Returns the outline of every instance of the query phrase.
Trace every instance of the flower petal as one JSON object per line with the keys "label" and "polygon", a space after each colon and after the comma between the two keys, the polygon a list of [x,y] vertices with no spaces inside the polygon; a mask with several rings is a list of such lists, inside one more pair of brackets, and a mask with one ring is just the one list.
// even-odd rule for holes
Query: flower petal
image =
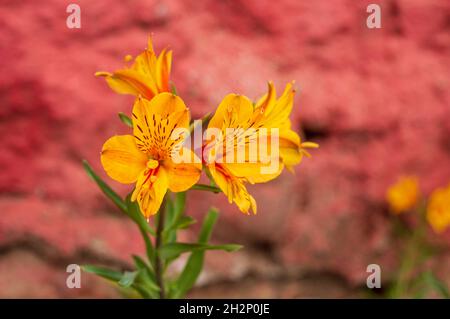
{"label": "flower petal", "polygon": [[255,105],[255,109],[262,110],[266,110],[269,108],[273,107],[273,106],[276,101],[276,91],[274,86],[272,82],[268,82],[268,93],[267,93],[258,100]]}
{"label": "flower petal", "polygon": [[190,150],[186,148],[182,148],[183,158],[185,159],[183,163],[176,163],[171,159],[165,160],[163,166],[167,170],[168,174],[169,184],[168,186],[171,191],[176,192],[180,192],[185,191],[194,185],[199,180],[202,168],[201,160]]}
{"label": "flower petal", "polygon": [[146,167],[147,158],[136,146],[134,137],[130,135],[122,135],[118,136],[113,136],[104,143],[101,155],[101,162],[107,174],[113,179],[122,183],[132,183],[136,181],[139,175]]}
{"label": "flower petal", "polygon": [[157,92],[156,87],[149,86],[149,82],[143,74],[131,69],[121,69],[123,70],[118,70],[113,73],[103,72],[97,72],[95,76],[103,76],[106,80],[111,89],[116,92],[122,94],[129,94],[137,96],[141,95],[147,99],[151,99]]}
{"label": "flower petal", "polygon": [[172,56],[172,51],[167,51],[165,48],[160,54],[157,60],[156,65],[156,70],[157,84],[160,91],[161,92],[168,92],[170,91],[169,84],[169,78],[171,70]]}
{"label": "flower petal", "polygon": [[217,164],[215,165],[209,165],[208,167],[211,175],[217,185],[227,197],[229,202],[232,203],[234,202],[243,213],[248,214],[251,209],[255,215],[257,211],[257,207],[255,199],[249,194],[242,180],[239,179],[231,175],[223,166]]}
{"label": "flower petal", "polygon": [[247,127],[250,122],[253,112],[253,106],[251,101],[246,97],[241,95],[233,94],[228,94],[222,101],[218,107],[214,115],[211,119],[209,123],[208,128],[216,128],[223,129],[228,128]]}
{"label": "flower petal", "polygon": [[304,154],[302,153],[300,136],[299,138],[298,134],[291,130],[287,130],[280,133],[279,140],[279,144],[280,150],[279,148],[280,157],[285,165],[289,168],[300,163],[302,159]]}
{"label": "flower petal", "polygon": [[[178,96],[167,92],[163,92],[165,93],[158,94],[155,98],[150,101],[150,110],[156,114],[159,114],[162,118],[166,118],[174,113],[185,113],[188,109],[185,104],[183,100]],[[187,118],[183,118],[182,126],[188,128],[189,124],[189,117],[185,117]]]}
{"label": "flower petal", "polygon": [[132,201],[137,200],[142,214],[147,218],[157,213],[161,205],[168,188],[168,174],[162,166],[142,172],[136,184],[136,187],[132,195]]}
{"label": "flower petal", "polygon": [[132,113],[133,121],[133,133],[135,137],[138,148],[145,152],[147,152],[154,158],[160,160],[168,158],[171,148],[178,143],[182,141],[183,137],[179,136],[178,139],[172,140],[172,133],[178,128],[187,130],[189,125],[190,116],[187,108],[181,98],[169,93],[160,93],[150,101],[142,98],[137,99],[134,105]]}
{"label": "flower petal", "polygon": [[279,162],[278,164],[274,164],[273,168],[271,168],[270,164],[256,163],[229,163],[223,164],[230,172],[232,174],[237,177],[243,178],[252,184],[257,183],[264,183],[270,181],[274,179],[280,175],[283,169],[283,163]]}
{"label": "flower petal", "polygon": [[[293,101],[295,93],[292,87],[292,83],[288,83],[283,93],[280,98],[276,100],[275,97],[266,103],[260,103],[255,110],[255,114],[262,113],[265,114],[260,121],[259,124],[265,127],[270,128],[278,128],[281,130],[290,128],[290,122],[289,117],[293,107]],[[269,92],[267,95],[268,97],[275,93],[273,87],[269,85]]]}

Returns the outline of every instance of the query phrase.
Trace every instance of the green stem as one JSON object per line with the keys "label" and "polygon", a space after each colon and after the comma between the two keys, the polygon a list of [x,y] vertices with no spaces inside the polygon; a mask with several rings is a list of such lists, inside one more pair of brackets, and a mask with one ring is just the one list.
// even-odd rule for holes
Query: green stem
{"label": "green stem", "polygon": [[196,184],[190,188],[192,189],[190,190],[196,190],[209,191],[215,193],[220,193],[221,191],[221,189],[217,187],[203,184]]}
{"label": "green stem", "polygon": [[157,283],[160,288],[160,299],[165,299],[165,291],[163,275],[164,268],[163,265],[163,261],[160,255],[159,251],[162,246],[163,242],[163,234],[165,218],[165,198],[159,210],[158,222],[156,232],[155,246],[156,250],[155,267],[155,274]]}
{"label": "green stem", "polygon": [[397,281],[392,291],[391,297],[395,298],[404,297],[410,290],[412,281],[410,277],[414,270],[416,270],[423,262],[423,249],[426,233],[426,227],[427,225],[425,217],[426,203],[420,203],[416,210],[419,220],[408,240],[406,247],[403,253],[399,270],[397,276]]}

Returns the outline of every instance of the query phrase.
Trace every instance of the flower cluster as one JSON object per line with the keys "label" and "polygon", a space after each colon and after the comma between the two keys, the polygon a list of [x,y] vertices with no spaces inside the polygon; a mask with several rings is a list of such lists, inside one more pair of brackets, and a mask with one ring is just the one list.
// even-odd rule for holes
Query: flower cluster
{"label": "flower cluster", "polygon": [[[112,73],[99,71],[95,75],[104,77],[111,89],[120,94],[130,94],[136,97],[131,115],[133,133],[129,135],[113,136],[104,143],[101,154],[101,162],[107,174],[113,179],[121,183],[129,184],[136,183],[130,200],[138,202],[141,212],[146,218],[157,213],[167,191],[182,192],[187,190],[197,183],[203,170],[205,170],[213,185],[217,186],[227,197],[230,203],[235,203],[241,211],[247,214],[257,211],[256,201],[247,190],[246,185],[267,182],[278,177],[285,167],[292,171],[294,165],[299,164],[304,156],[311,156],[306,149],[319,147],[316,143],[302,141],[299,135],[292,129],[289,117],[292,111],[295,92],[292,83],[288,83],[283,93],[278,97],[273,83],[269,82],[267,93],[254,103],[244,95],[228,94],[219,105],[215,113],[210,119],[202,140],[201,154],[196,154],[194,150],[188,147],[191,120],[189,110],[182,99],[171,91],[169,82],[172,59],[172,52],[164,49],[157,57],[150,39],[146,50],[136,57],[133,64]],[[128,55],[127,62],[132,59]]]}
{"label": "flower cluster", "polygon": [[[418,178],[414,176],[404,176],[399,178],[397,182],[388,188],[386,196],[392,212],[396,214],[404,213],[418,208],[420,194]],[[441,233],[450,227],[450,185],[445,188],[438,188],[433,191],[426,202],[425,216],[428,223],[436,233]]]}

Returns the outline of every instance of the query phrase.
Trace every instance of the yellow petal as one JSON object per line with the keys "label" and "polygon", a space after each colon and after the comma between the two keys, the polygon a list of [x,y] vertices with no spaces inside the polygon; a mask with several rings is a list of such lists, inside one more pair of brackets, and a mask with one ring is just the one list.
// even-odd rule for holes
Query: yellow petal
{"label": "yellow petal", "polygon": [[103,166],[107,174],[113,179],[122,183],[132,183],[136,181],[139,175],[146,167],[147,158],[136,146],[134,137],[130,135],[113,136],[105,142],[102,149],[101,160]]}
{"label": "yellow petal", "polygon": [[248,214],[250,210],[256,215],[257,207],[255,199],[249,194],[243,182],[237,178],[232,176],[225,168],[219,165],[209,165],[208,167],[211,175],[217,185],[227,197],[229,202],[232,203],[234,202],[243,213]]}
{"label": "yellow petal", "polygon": [[246,97],[241,95],[233,94],[228,94],[223,100],[218,107],[214,115],[211,119],[209,123],[208,128],[216,128],[220,129],[242,127],[247,127],[251,120],[253,113],[253,106],[251,101]]}
{"label": "yellow petal", "polygon": [[[157,60],[155,54],[147,49],[143,52],[137,56],[131,68],[135,72],[141,75],[149,89],[155,94],[160,93],[157,83],[156,64]],[[152,97],[145,97],[149,99]]]}
{"label": "yellow petal", "polygon": [[268,82],[268,93],[267,93],[259,99],[255,105],[255,110],[257,109],[261,113],[262,113],[269,108],[269,109],[274,107],[273,106],[276,101],[276,91],[273,83],[272,82]]}
{"label": "yellow petal", "polygon": [[284,131],[280,133],[279,140],[279,149],[280,157],[285,165],[288,167],[291,167],[300,163],[304,155],[302,151],[301,146],[300,138],[297,133],[291,130],[287,130],[289,131]]}
{"label": "yellow petal", "polygon": [[148,170],[144,172],[140,175],[134,191],[132,195],[132,201],[137,200],[141,211],[143,215],[147,218],[157,213],[161,205],[168,188],[168,178],[167,173],[163,167],[159,165],[159,167],[153,170]]}
{"label": "yellow petal", "polygon": [[426,218],[428,222],[433,229],[437,234],[440,234],[447,230],[450,226],[450,184],[445,188],[439,188],[433,191],[429,198],[427,206]]}
{"label": "yellow petal", "polygon": [[170,91],[169,84],[169,78],[171,70],[172,56],[172,51],[168,51],[164,49],[160,54],[157,60],[156,64],[156,68],[157,84],[160,92],[166,92]]}
{"label": "yellow petal", "polygon": [[312,142],[305,142],[301,143],[302,148],[319,148],[319,144]]}
{"label": "yellow petal", "polygon": [[188,129],[190,117],[188,110],[181,98],[169,93],[161,93],[156,96],[150,101],[143,98],[138,98],[135,103],[132,111],[133,129],[133,133],[137,139],[136,143],[139,149],[147,153],[154,158],[160,160],[167,158],[170,154],[170,151],[173,146],[178,144],[182,140],[172,140],[172,135],[177,128]]}
{"label": "yellow petal", "polygon": [[252,184],[257,183],[264,183],[273,180],[281,174],[283,168],[283,164],[281,161],[277,164],[272,164],[274,165],[272,169],[269,169],[271,164],[255,163],[229,163],[223,164],[230,172],[234,176],[246,179],[246,180]]}
{"label": "yellow petal", "polygon": [[168,178],[169,182],[168,186],[171,191],[176,192],[180,192],[185,191],[194,185],[199,180],[202,168],[201,160],[190,150],[186,148],[182,148],[183,157],[187,160],[183,163],[176,163],[171,159],[165,160],[163,165],[166,170],[168,174]]}
{"label": "yellow petal", "polygon": [[178,123],[178,126],[188,128],[189,126],[189,120],[190,120],[188,111],[186,114],[186,112],[188,109],[185,104],[183,100],[178,96],[167,92],[158,94],[154,99],[150,101],[149,107],[152,113],[159,114],[163,119],[175,113],[185,113],[186,116],[184,118],[180,119],[180,123]]}
{"label": "yellow petal", "polygon": [[264,127],[270,128],[289,129],[290,127],[290,122],[289,117],[293,107],[293,101],[295,92],[292,88],[292,83],[288,83],[282,95],[279,99],[275,100],[275,97],[273,97],[269,100],[267,99],[275,94],[273,86],[269,85],[269,93],[259,101],[255,110],[255,116],[260,113],[263,113],[263,118],[258,117],[258,124]]}
{"label": "yellow petal", "polygon": [[410,211],[416,206],[419,199],[420,192],[419,185],[417,177],[413,176],[401,176],[397,182],[389,187],[386,194],[387,200],[390,206],[392,212],[398,214]]}
{"label": "yellow petal", "polygon": [[142,74],[131,69],[125,69],[116,71],[112,74],[107,72],[97,72],[95,76],[103,76],[106,80],[111,89],[116,92],[122,94],[129,94],[137,96],[141,95],[146,98],[150,99],[154,96],[156,92],[156,88],[149,87],[149,82]]}

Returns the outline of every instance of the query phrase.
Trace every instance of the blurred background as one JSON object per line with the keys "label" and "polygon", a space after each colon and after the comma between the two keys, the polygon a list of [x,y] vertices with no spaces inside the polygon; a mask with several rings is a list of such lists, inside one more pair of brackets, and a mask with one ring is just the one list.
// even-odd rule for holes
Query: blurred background
{"label": "blurred background", "polygon": [[[188,214],[201,219],[211,205],[221,210],[213,241],[242,243],[246,248],[236,253],[213,252],[207,253],[206,268],[190,297],[261,297],[284,298],[311,297],[367,297],[366,266],[373,263],[381,265],[383,285],[389,284],[398,265],[401,245],[392,233],[392,219],[385,201],[386,190],[400,175],[411,174],[418,176],[423,195],[450,182],[450,2],[446,0],[310,1],[288,0],[94,1],[22,1],[2,0],[0,7],[0,142],[0,297],[120,297],[114,286],[91,275],[83,274],[81,289],[66,288],[66,265],[92,263],[125,269],[131,265],[130,254],[143,254],[143,245],[137,228],[108,201],[84,172],[80,160],[87,159],[100,175],[124,195],[131,189],[107,179],[100,165],[100,147],[109,136],[128,132],[117,116],[118,112],[130,113],[133,97],[112,93],[103,79],[94,77],[96,71],[112,71],[124,65],[123,58],[127,53],[136,56],[146,46],[148,35],[152,33],[157,53],[166,46],[174,50],[174,57],[171,78],[195,118],[213,111],[228,92],[242,93],[254,99],[265,93],[267,80],[273,80],[280,92],[288,81],[295,80],[298,91],[292,117],[294,126],[307,140],[319,143],[321,148],[295,168],[295,176],[286,171],[275,181],[249,189],[258,202],[258,215],[246,216],[227,203],[224,196],[192,191],[188,197]],[[450,285],[450,251],[445,250],[426,265]],[[382,29],[367,29],[368,3],[381,5]],[[66,7],[73,2],[81,7],[81,29],[68,29]],[[438,236],[430,232],[429,236],[446,247],[450,242],[450,230]],[[195,230],[182,234],[186,240],[194,238]]]}

